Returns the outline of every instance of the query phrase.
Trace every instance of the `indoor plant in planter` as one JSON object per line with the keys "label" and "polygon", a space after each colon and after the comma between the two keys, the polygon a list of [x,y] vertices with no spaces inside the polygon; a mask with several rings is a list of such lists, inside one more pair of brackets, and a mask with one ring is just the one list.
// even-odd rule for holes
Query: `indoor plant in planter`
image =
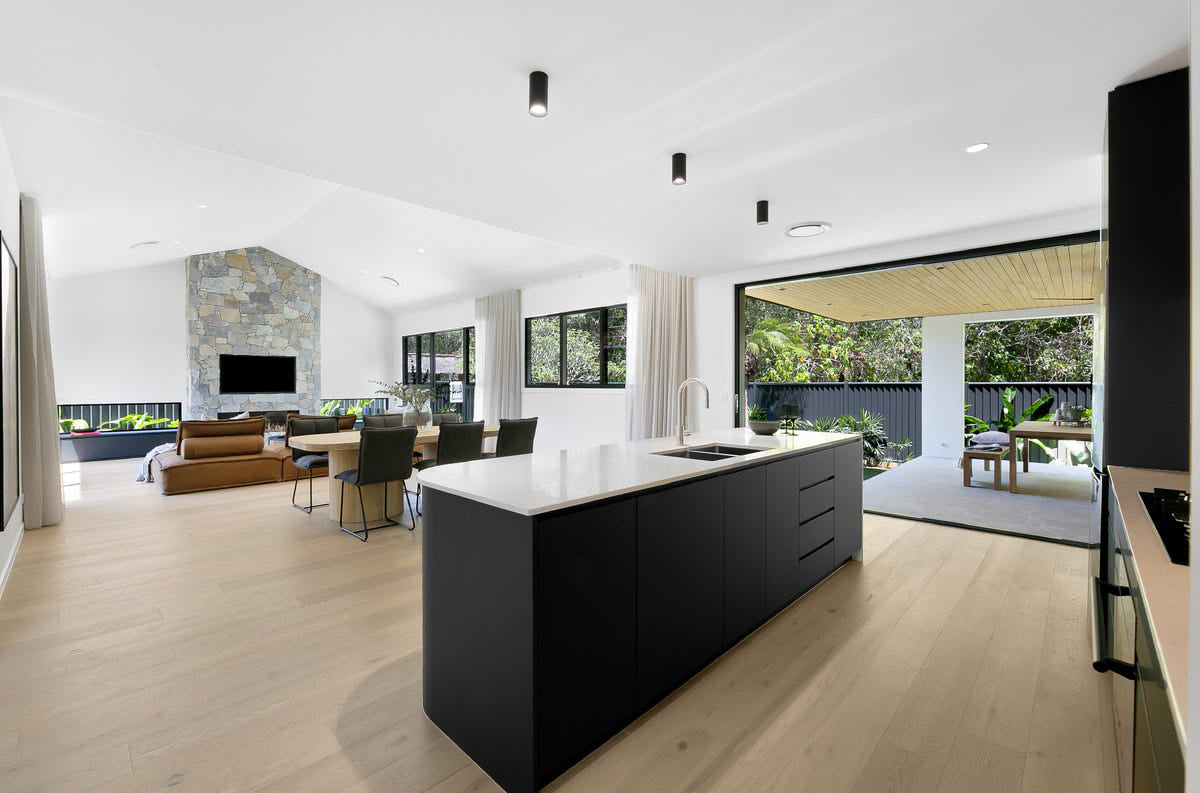
{"label": "indoor plant in planter", "polygon": [[748,427],[757,435],[774,435],[778,430],[781,423],[777,420],[768,420],[765,409],[758,405],[754,405],[749,408],[748,417]]}

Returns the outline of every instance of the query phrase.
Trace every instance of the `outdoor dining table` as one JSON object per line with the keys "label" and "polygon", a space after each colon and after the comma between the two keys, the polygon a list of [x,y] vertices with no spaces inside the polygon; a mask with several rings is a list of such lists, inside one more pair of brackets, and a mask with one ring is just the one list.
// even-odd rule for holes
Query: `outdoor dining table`
{"label": "outdoor dining table", "polygon": [[1028,420],[1020,423],[1008,431],[1010,442],[1009,467],[1009,493],[1017,493],[1017,459],[1019,452],[1018,439],[1025,438],[1022,472],[1028,473],[1029,469],[1030,444],[1028,439],[1088,441],[1093,441],[1093,428],[1089,426],[1058,425],[1048,421],[1034,421]]}
{"label": "outdoor dining table", "polygon": [[[354,430],[339,432],[304,435],[291,437],[290,446],[304,451],[328,453],[329,519],[339,522],[339,512],[342,506],[340,481],[335,478],[337,474],[357,467],[361,432]],[[363,486],[362,495],[368,522],[384,519],[385,484]],[[415,447],[422,449],[427,459],[435,459],[440,427],[435,427],[419,430],[415,442]],[[387,504],[393,512],[402,508],[403,491],[400,482],[386,483]],[[357,498],[348,498],[343,517],[346,522],[362,521],[362,512]],[[483,438],[495,437],[499,430],[498,426],[485,426]]]}

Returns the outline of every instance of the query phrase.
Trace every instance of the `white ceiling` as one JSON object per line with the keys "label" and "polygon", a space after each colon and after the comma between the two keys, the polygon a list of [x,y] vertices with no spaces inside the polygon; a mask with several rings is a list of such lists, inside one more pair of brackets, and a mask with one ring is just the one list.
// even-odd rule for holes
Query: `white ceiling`
{"label": "white ceiling", "polygon": [[[470,238],[422,283],[469,293],[611,261],[594,253],[699,275],[1095,207],[1097,201],[1105,92],[1117,84],[1186,64],[1187,4],[1181,0],[1063,0],[998,3],[770,0],[742,4],[704,0],[617,0],[589,5],[546,1],[334,4],[306,0],[190,3],[76,2],[22,3],[5,10],[5,46],[0,48],[0,93],[229,155],[214,166],[192,147],[111,142],[139,173],[119,185],[105,184],[93,163],[80,181],[41,140],[40,121],[22,131],[11,102],[0,108],[19,178],[30,179],[55,223],[46,236],[119,233],[123,242],[194,234],[200,249],[262,242],[309,266],[350,271],[345,259],[388,261],[404,269],[428,229],[441,243]],[[525,110],[526,74],[537,67],[550,73],[550,116],[534,120]],[[834,230],[821,238],[793,241],[782,234],[787,224],[804,220],[829,220]],[[669,184],[670,153],[689,152],[689,184]],[[211,215],[153,213],[173,200],[186,209],[204,200]],[[772,224],[753,224],[754,200],[772,200]],[[963,147],[983,139],[993,144],[985,154],[966,155]],[[79,222],[58,221],[60,202]],[[178,218],[189,229],[157,230]],[[458,225],[440,212],[480,221]],[[490,226],[561,244],[553,247]]]}

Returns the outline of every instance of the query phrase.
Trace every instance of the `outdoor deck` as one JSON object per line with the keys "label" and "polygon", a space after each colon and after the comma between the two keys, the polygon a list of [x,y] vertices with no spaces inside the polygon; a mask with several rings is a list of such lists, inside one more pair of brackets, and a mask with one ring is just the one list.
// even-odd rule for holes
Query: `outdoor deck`
{"label": "outdoor deck", "polygon": [[1008,462],[1002,463],[1002,491],[992,489],[992,473],[983,474],[982,463],[977,462],[972,487],[962,485],[962,472],[955,459],[922,456],[864,481],[864,510],[871,512],[979,528],[1079,545],[1091,544],[1098,525],[1093,501],[1090,469],[1084,466],[1074,467],[1031,462],[1029,473],[1018,473],[1018,493],[1008,493]]}

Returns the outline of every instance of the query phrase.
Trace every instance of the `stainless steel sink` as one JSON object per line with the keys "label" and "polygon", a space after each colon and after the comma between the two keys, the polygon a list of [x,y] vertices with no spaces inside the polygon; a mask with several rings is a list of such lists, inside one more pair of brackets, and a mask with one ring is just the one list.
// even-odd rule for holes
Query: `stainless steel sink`
{"label": "stainless steel sink", "polygon": [[656,452],[652,454],[681,458],[711,461],[718,461],[761,451],[764,449],[749,447],[732,446],[721,444],[709,444],[699,446]]}
{"label": "stainless steel sink", "polygon": [[712,453],[735,456],[739,456],[764,451],[764,449],[753,447],[744,447],[719,444],[708,445],[693,447],[699,450]]}

